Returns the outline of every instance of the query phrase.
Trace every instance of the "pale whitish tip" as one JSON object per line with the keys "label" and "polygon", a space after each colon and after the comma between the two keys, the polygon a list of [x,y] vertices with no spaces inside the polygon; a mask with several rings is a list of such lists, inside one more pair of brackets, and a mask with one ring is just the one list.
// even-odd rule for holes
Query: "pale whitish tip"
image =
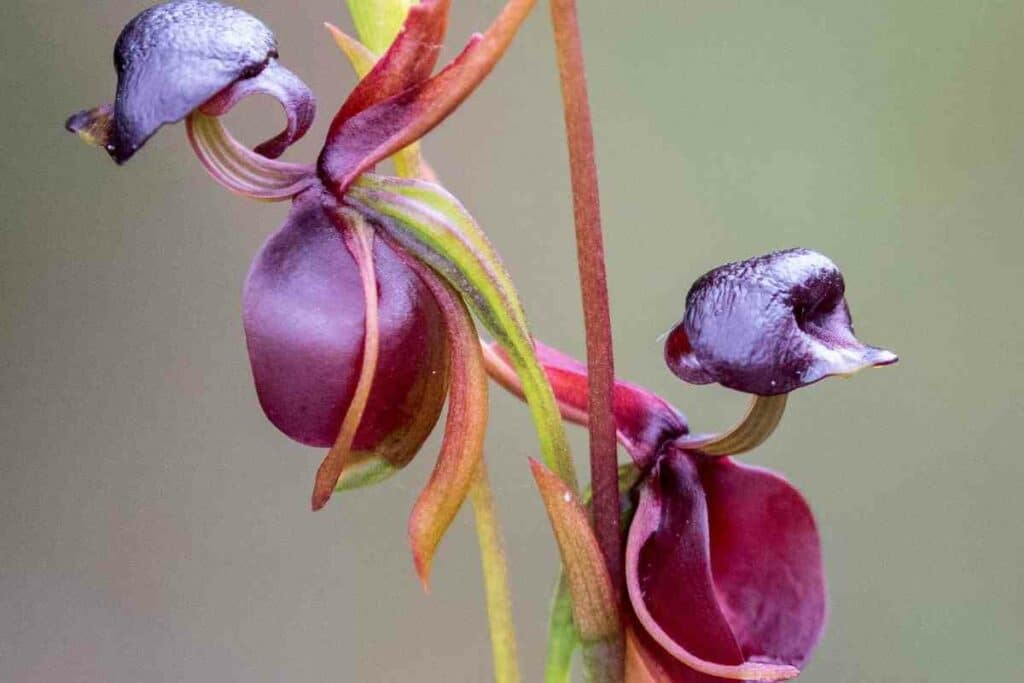
{"label": "pale whitish tip", "polygon": [[570,503],[572,500],[572,494],[569,492],[565,492],[563,495],[563,499],[566,503]]}

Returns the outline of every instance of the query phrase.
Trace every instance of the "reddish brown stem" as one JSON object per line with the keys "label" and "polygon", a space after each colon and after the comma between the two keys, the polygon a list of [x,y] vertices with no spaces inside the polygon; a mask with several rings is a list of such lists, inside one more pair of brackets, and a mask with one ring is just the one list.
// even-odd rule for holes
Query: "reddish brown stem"
{"label": "reddish brown stem", "polygon": [[617,595],[621,595],[624,584],[622,562],[615,424],[613,412],[614,364],[596,162],[584,64],[575,0],[551,0],[551,16],[554,29],[569,151],[579,272],[585,321],[589,384],[588,397],[592,499],[595,532]]}

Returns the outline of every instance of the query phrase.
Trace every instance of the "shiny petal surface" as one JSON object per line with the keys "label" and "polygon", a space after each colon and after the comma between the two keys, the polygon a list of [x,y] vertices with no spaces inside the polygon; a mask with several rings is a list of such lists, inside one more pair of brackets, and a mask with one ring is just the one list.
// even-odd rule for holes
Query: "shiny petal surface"
{"label": "shiny petal surface", "polygon": [[746,658],[781,662],[801,667],[820,638],[826,619],[826,592],[820,542],[813,515],[802,495],[782,477],[772,472],[738,463],[727,458],[714,458],[702,462],[700,473],[709,511],[711,560],[716,589],[723,609]]}
{"label": "shiny petal surface", "polygon": [[[640,468],[646,468],[666,443],[689,432],[685,416],[658,396],[640,386],[617,380],[614,395],[614,409],[618,438]],[[550,382],[563,417],[578,424],[586,425],[588,420],[587,410],[588,384],[586,366],[577,360],[540,342],[534,341],[536,354]],[[509,391],[522,398],[521,384],[505,351],[497,343],[489,343],[486,350],[489,371],[492,377]]]}
{"label": "shiny petal surface", "polygon": [[[116,162],[122,163],[131,157],[159,127],[182,119],[204,102],[235,81],[259,74],[277,53],[275,37],[264,24],[246,12],[211,0],[171,0],[143,11],[128,23],[117,40],[113,57],[118,78],[117,92],[106,149]],[[83,116],[79,113],[68,120],[69,127]]]}
{"label": "shiny petal surface", "polygon": [[685,381],[698,384],[716,382],[733,389],[763,395],[782,394],[832,375],[847,375],[864,368],[894,363],[898,359],[894,353],[862,344],[853,334],[851,316],[844,296],[845,284],[838,267],[824,255],[805,249],[791,249],[721,266],[699,278],[688,293],[684,318],[671,332],[665,346],[665,359],[674,373]]}
{"label": "shiny petal surface", "polygon": [[[732,614],[720,595],[720,587],[713,572],[714,532],[709,522],[709,502],[704,490],[701,468],[694,457],[675,451],[671,451],[660,459],[641,490],[639,504],[629,532],[626,561],[627,583],[631,605],[646,637],[655,642],[649,650],[673,680],[713,680],[717,678],[748,680],[786,680],[800,672],[788,663],[761,652],[752,656],[744,650],[730,619]],[[771,598],[763,595],[760,605],[771,606]],[[692,677],[693,671],[712,678]],[[762,619],[770,620],[778,615],[761,615]]]}
{"label": "shiny petal surface", "polygon": [[[361,364],[365,308],[359,272],[328,212],[332,200],[317,186],[299,195],[283,227],[270,237],[254,261],[243,292],[243,320],[258,397],[269,419],[287,435],[310,446],[332,446],[354,391]],[[443,319],[433,298],[422,283],[383,240],[375,240],[374,257],[379,293],[379,360],[370,396],[353,444],[354,450],[378,453],[393,464],[402,465],[411,458],[438,419],[448,382],[447,346]]]}

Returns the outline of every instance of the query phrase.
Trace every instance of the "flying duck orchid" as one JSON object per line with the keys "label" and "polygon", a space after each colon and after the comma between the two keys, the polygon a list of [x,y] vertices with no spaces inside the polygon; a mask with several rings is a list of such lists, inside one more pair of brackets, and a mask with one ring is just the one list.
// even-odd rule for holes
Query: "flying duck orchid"
{"label": "flying duck orchid", "polygon": [[[419,575],[426,582],[433,552],[475,480],[481,464],[487,381],[468,304],[525,368],[533,362],[525,320],[509,277],[482,232],[458,201],[438,185],[418,178],[388,178],[368,172],[393,154],[408,175],[431,177],[413,144],[452,112],[494,67],[534,3],[511,0],[486,33],[473,36],[454,62],[433,74],[447,27],[450,0],[428,0],[401,8],[395,36],[377,38],[380,55],[331,26],[332,33],[362,77],[333,120],[316,164],[283,162],[276,159],[308,131],[315,113],[315,97],[300,79],[280,64],[276,38],[261,21],[241,10],[210,0],[171,0],[142,11],[126,25],[116,43],[114,61],[118,78],[115,102],[71,115],[65,126],[87,142],[103,147],[118,164],[129,160],[161,126],[185,120],[191,146],[211,176],[230,191],[259,200],[292,202],[290,214],[253,260],[243,291],[243,322],[257,395],[266,415],[283,433],[304,444],[329,449],[316,475],[312,498],[314,510],[325,506],[333,491],[379,482],[410,462],[434,427],[447,397],[449,406],[444,439],[435,471],[413,510],[408,531]],[[235,139],[219,119],[249,94],[266,93],[282,104],[288,124],[282,133],[251,150]],[[572,475],[563,436],[544,441],[551,466]],[[526,375],[541,404],[554,404],[538,366]]]}
{"label": "flying duck orchid", "polygon": [[[848,375],[862,368],[895,363],[895,354],[861,344],[853,335],[841,272],[826,256],[799,248],[722,266],[701,277],[689,292],[683,320],[668,336],[666,356],[670,368],[680,377],[700,384],[715,381],[755,395],[755,406],[737,428],[721,435],[693,436],[683,414],[649,390],[618,380],[614,405],[619,440],[634,462],[622,470],[623,505],[628,525],[625,562],[630,624],[627,633],[627,680],[692,683],[730,680],[781,681],[796,677],[817,643],[825,623],[826,595],[819,537],[810,508],[800,493],[780,475],[727,457],[762,443],[778,423],[781,413],[757,405],[762,390],[791,391],[831,375]],[[586,366],[538,342],[537,353],[552,383],[564,419],[586,425]],[[565,614],[567,598],[556,600],[548,681],[564,680],[577,627]],[[517,394],[520,387],[502,349],[488,344],[484,352],[492,378]]]}

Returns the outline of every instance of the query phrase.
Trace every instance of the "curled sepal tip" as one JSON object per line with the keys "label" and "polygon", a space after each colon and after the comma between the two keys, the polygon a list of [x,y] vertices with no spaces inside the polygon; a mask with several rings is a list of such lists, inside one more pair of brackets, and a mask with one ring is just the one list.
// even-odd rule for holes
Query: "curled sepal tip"
{"label": "curled sepal tip", "polygon": [[[311,165],[282,162],[276,160],[288,147],[303,137],[313,122],[316,108],[314,95],[301,80],[274,60],[270,61],[258,76],[234,82],[190,114],[186,124],[189,140],[197,157],[212,177],[229,191],[258,200],[275,201],[291,198],[312,185],[316,181],[315,170]],[[282,105],[287,119],[286,128],[279,134],[251,150],[236,140],[218,118],[231,110],[239,101],[253,94],[268,94]]]}
{"label": "curled sepal tip", "polygon": [[116,97],[109,117],[103,117],[103,107],[73,115],[67,122],[68,129],[102,145],[117,163],[125,162],[163,125],[181,120],[203,103],[234,82],[258,75],[277,54],[276,40],[270,30],[260,21],[244,11],[210,0],[171,0],[146,9],[131,20],[122,31],[115,46],[114,61],[118,79]]}
{"label": "curled sepal tip", "polygon": [[419,496],[409,519],[408,534],[416,569],[425,589],[429,587],[430,570],[436,549],[466,498],[482,462],[488,411],[487,377],[477,340],[476,330],[471,317],[460,297],[442,280],[427,267],[409,258],[409,264],[431,291],[443,315],[449,338],[451,382],[446,423],[441,451],[429,481]]}
{"label": "curled sepal tip", "polygon": [[286,128],[279,134],[258,145],[254,150],[257,154],[275,160],[290,146],[302,138],[312,125],[316,112],[316,100],[311,90],[293,73],[284,67],[275,59],[271,59],[258,75],[235,82],[199,107],[202,113],[211,116],[222,116],[231,110],[238,102],[254,94],[264,94],[272,97],[280,103],[286,116]]}
{"label": "curled sepal tip", "polygon": [[673,372],[684,381],[697,384],[717,382],[729,388],[760,395],[779,395],[834,375],[849,375],[867,367],[889,365],[898,359],[892,352],[862,344],[854,335],[842,275],[836,265],[824,255],[805,249],[791,249],[721,266],[700,277],[688,293],[683,319],[669,334],[665,348],[666,361]]}
{"label": "curled sepal tip", "polygon": [[186,124],[189,141],[197,157],[214,180],[233,193],[263,201],[280,201],[293,198],[316,183],[315,168],[311,165],[278,161],[254,152],[236,140],[217,118],[196,111],[189,116]]}

